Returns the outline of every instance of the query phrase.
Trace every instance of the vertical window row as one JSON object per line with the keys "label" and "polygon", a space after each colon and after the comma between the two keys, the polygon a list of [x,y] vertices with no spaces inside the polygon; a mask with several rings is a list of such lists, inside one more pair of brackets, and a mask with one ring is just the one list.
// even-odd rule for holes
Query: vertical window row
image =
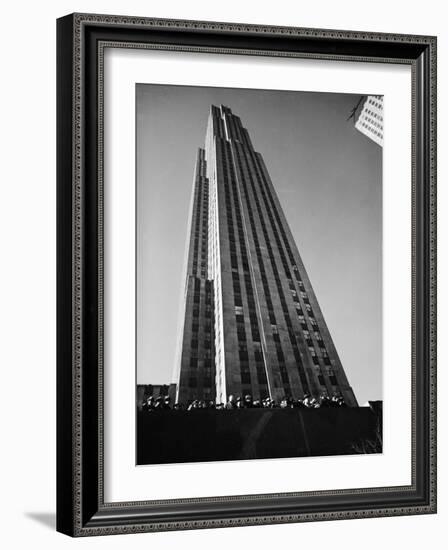
{"label": "vertical window row", "polygon": [[[253,345],[255,350],[255,364],[259,386],[260,395],[268,396],[267,382],[260,340],[260,332],[256,309],[255,295],[250,273],[248,254],[245,237],[237,183],[234,168],[230,143],[226,142],[223,155],[223,163],[227,171],[227,182],[226,201],[233,204],[233,210],[235,214],[236,224],[235,228],[238,238],[241,260],[241,266],[239,266],[236,252],[234,231],[229,232],[229,238],[231,250],[231,262],[235,309],[237,324],[237,335],[240,346],[239,354],[243,391],[248,391],[251,383],[251,375],[249,365],[249,356],[247,351],[245,326],[244,321],[247,316],[249,320]],[[246,293],[247,308],[246,316],[244,314],[241,293],[241,279],[243,279]],[[246,346],[246,350],[242,350],[241,346]]]}
{"label": "vertical window row", "polygon": [[193,230],[193,255],[192,270],[194,275],[199,275],[204,278],[207,276],[208,248],[209,191],[209,184],[208,180],[204,175],[206,168],[206,162],[204,158],[204,150],[199,151],[197,170],[195,196],[195,205],[192,232]]}

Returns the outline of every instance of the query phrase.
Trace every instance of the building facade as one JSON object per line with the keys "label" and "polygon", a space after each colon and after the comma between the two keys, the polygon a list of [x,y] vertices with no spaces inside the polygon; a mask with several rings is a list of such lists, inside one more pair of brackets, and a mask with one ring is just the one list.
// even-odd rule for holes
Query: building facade
{"label": "building facade", "polygon": [[355,128],[381,146],[383,146],[383,96],[375,95],[377,96],[367,96],[357,117],[355,124]]}
{"label": "building facade", "polygon": [[254,149],[249,134],[239,118],[227,106],[211,106],[204,149],[198,149],[191,212],[183,327],[181,345],[177,400],[186,403],[194,399],[212,399],[224,403],[230,394],[237,396],[251,394],[254,399],[291,397],[298,399],[307,394],[315,395],[341,393],[348,405],[357,406],[356,399],[347,379],[276,193],[261,155]]}

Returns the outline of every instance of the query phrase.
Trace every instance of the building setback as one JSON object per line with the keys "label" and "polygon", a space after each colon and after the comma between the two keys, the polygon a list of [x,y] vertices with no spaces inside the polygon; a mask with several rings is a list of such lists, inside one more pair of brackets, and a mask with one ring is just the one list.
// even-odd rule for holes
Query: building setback
{"label": "building setback", "polygon": [[356,406],[357,402],[344,371],[279,201],[261,155],[254,150],[248,133],[237,116],[227,106],[211,106],[204,149],[199,149],[197,156],[190,221],[190,233],[185,294],[185,312],[181,343],[177,401],[187,403],[194,399],[207,399],[225,402],[230,394],[237,396],[251,394],[255,400],[270,397],[278,401],[286,395],[298,399],[309,393],[313,395],[341,393],[348,405]]}

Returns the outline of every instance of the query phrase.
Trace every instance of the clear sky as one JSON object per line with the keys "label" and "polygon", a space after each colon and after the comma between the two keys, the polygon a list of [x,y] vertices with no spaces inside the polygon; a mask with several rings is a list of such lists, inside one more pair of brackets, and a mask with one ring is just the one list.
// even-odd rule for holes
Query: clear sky
{"label": "clear sky", "polygon": [[360,403],[382,397],[382,280],[382,149],[354,128],[353,122],[345,120],[361,96],[351,94],[210,88],[138,84],[136,88],[137,152],[137,383],[170,383],[175,366],[181,297],[184,285],[184,263],[189,209],[197,147],[203,147],[210,104],[226,104],[238,115],[249,132],[255,149],[262,154],[349,380]]}

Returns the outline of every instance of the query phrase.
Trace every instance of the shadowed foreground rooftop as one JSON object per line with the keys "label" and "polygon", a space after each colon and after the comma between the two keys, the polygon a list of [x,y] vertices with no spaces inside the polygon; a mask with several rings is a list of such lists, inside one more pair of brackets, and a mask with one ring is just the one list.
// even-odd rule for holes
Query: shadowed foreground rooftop
{"label": "shadowed foreground rooftop", "polygon": [[370,407],[330,409],[253,409],[231,410],[164,411],[148,413],[137,412],[137,464],[175,463],[251,459],[341,455],[372,453],[382,453],[382,427],[380,402],[376,402],[376,412]]}

